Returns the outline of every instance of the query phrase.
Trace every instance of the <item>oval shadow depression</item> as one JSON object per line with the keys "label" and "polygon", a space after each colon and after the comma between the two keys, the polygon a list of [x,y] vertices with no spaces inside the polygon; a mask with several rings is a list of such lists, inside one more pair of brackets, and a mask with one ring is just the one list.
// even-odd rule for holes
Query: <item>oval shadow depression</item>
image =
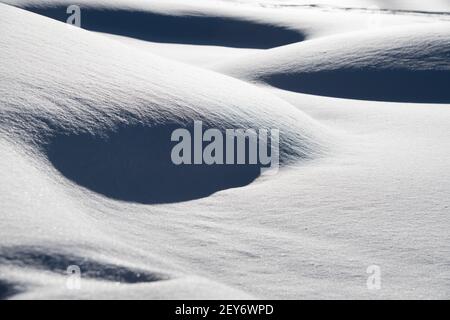
{"label": "oval shadow depression", "polygon": [[[215,164],[211,165],[201,164],[187,164],[175,165],[171,159],[171,150],[179,141],[171,141],[171,135],[174,129],[180,128],[180,124],[146,126],[142,124],[127,124],[116,128],[105,134],[81,133],[57,134],[50,139],[45,151],[51,164],[66,177],[79,185],[98,193],[114,199],[145,204],[168,203],[192,200],[208,196],[220,190],[247,185],[259,176],[261,167],[257,165],[241,164]],[[190,131],[193,140],[193,128],[185,128]]]}

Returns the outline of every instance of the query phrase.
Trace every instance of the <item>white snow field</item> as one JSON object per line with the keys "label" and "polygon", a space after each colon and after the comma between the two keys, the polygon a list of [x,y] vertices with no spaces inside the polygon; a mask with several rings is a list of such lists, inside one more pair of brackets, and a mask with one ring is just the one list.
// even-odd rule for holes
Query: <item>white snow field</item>
{"label": "white snow field", "polygon": [[[448,1],[342,1],[339,8],[330,1],[200,0],[196,1],[80,0],[81,28],[66,24],[68,1],[0,0],[0,18],[0,299],[429,299],[450,298],[450,11]],[[204,129],[263,128],[280,130],[280,170],[276,175],[260,176],[260,168],[242,165],[206,165],[176,166],[170,162],[171,134],[178,127],[192,131],[194,120],[203,122]],[[81,269],[80,288],[70,287],[66,268],[75,265]],[[380,268],[381,287],[372,288],[366,284],[373,266]]]}

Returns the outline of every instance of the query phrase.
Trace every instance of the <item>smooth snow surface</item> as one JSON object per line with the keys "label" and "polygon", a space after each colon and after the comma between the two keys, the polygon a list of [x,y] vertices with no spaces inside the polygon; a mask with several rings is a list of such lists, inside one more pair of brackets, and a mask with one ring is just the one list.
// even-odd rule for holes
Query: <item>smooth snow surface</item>
{"label": "smooth snow surface", "polygon": [[330,8],[355,9],[370,9],[393,10],[424,12],[446,12],[450,11],[450,3],[446,0],[429,0],[425,1],[421,0],[342,0],[338,1],[332,0],[222,0],[227,1],[248,4],[253,4],[271,6],[285,6],[294,7],[298,6]]}
{"label": "smooth snow surface", "polygon": [[[81,29],[65,24],[68,1],[1,0],[0,7],[0,281],[0,299],[75,299],[82,298],[145,299],[360,298],[428,298],[450,298],[450,90],[450,26],[447,1],[343,1],[339,8],[328,1],[238,1],[204,0],[195,1],[81,0]],[[281,169],[275,176],[260,176],[260,168],[232,165],[177,167],[170,162],[171,132],[178,127],[192,130],[194,120],[203,121],[204,129],[279,128]],[[66,270],[69,265],[78,265],[82,271],[81,290],[68,290]],[[373,265],[381,267],[381,290],[368,290],[366,269]]]}

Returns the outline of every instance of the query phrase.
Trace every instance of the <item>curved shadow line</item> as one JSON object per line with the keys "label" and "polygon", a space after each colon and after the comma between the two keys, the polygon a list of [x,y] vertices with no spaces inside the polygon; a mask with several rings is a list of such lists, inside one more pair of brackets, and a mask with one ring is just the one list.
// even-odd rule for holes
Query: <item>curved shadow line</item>
{"label": "curved shadow line", "polygon": [[[247,20],[233,18],[202,16],[175,16],[150,12],[136,11],[126,9],[118,10],[103,8],[102,9],[81,7],[81,27],[88,30],[130,37],[142,40],[155,42],[221,46],[243,48],[266,49],[302,41],[306,38],[301,32],[285,27],[265,24]],[[25,6],[26,10],[64,22],[70,17],[66,12],[66,7],[60,6],[43,8],[30,6]]]}
{"label": "curved shadow line", "polygon": [[450,92],[449,88],[450,80],[450,70],[402,70],[350,70],[320,71],[308,73],[296,74],[272,74],[261,78],[261,80],[275,87],[286,90],[301,93],[349,99],[396,102],[413,103],[436,103],[445,104],[450,103]]}
{"label": "curved shadow line", "polygon": [[[66,274],[68,266],[75,265],[80,267],[83,277],[93,279],[97,279],[131,284],[135,283],[160,281],[169,279],[169,276],[164,274],[135,269],[112,264],[99,262],[75,255],[71,255],[64,253],[52,252],[45,248],[21,246],[15,246],[13,247],[4,247],[0,248],[0,264],[13,265],[20,267],[32,268],[54,272],[60,274]],[[0,283],[0,294],[6,297],[14,293],[14,287],[4,282]]]}

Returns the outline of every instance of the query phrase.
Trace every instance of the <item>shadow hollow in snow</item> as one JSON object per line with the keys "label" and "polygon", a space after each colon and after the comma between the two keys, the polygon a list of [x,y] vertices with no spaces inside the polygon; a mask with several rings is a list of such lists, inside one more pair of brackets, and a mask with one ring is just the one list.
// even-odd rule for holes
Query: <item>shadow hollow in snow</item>
{"label": "shadow hollow in snow", "polygon": [[[154,42],[221,46],[243,48],[255,48],[266,49],[302,41],[306,38],[301,32],[280,26],[272,25],[231,17],[227,17],[191,15],[175,16],[150,12],[119,9],[115,10],[107,8],[81,8],[82,19],[81,27],[88,30],[124,36]],[[28,10],[63,22],[67,21],[66,7],[58,7],[45,8],[35,7],[24,7]]]}
{"label": "shadow hollow in snow", "polygon": [[3,280],[0,279],[0,300],[4,300],[9,298],[20,292],[21,291],[17,289],[15,285],[7,281]]}
{"label": "shadow hollow in snow", "polygon": [[370,70],[371,69],[349,70],[320,71],[299,73],[294,74],[286,73],[278,73],[269,75],[262,78],[263,81],[275,87],[286,90],[302,93],[352,99],[397,102],[426,103],[450,103],[450,92],[449,88],[450,78],[450,71],[438,70]]}
{"label": "shadow hollow in snow", "polygon": [[[141,124],[128,124],[117,127],[101,134],[84,133],[58,134],[53,137],[46,147],[46,152],[49,160],[64,176],[78,184],[91,190],[114,199],[146,204],[180,202],[205,197],[220,190],[247,185],[259,176],[261,167],[257,164],[214,164],[210,165],[202,164],[184,164],[176,165],[172,162],[171,155],[172,148],[179,142],[171,140],[171,134],[175,129],[180,128],[179,124],[166,124],[149,126]],[[194,138],[193,128],[187,128]]]}
{"label": "shadow hollow in snow", "polygon": [[[94,261],[89,259],[74,255],[70,255],[65,253],[52,252],[43,248],[35,247],[25,247],[20,246],[16,247],[6,247],[0,248],[0,264],[9,265],[14,265],[19,267],[37,269],[53,272],[65,275],[68,267],[72,265],[76,265],[80,267],[82,277],[87,278],[132,284],[135,283],[160,281],[170,279],[167,275],[129,268],[122,266]],[[4,285],[6,289],[11,288]]]}

